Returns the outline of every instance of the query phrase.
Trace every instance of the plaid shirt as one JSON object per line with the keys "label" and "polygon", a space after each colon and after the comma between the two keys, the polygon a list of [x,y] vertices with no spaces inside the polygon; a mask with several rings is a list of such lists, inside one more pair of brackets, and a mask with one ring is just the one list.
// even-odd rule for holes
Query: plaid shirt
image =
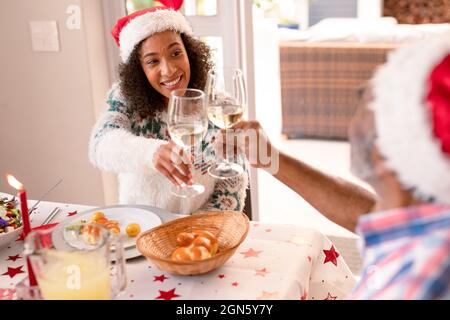
{"label": "plaid shirt", "polygon": [[361,279],[349,298],[354,299],[450,299],[450,206],[428,204],[414,207],[397,209],[381,213],[372,214],[361,217],[358,224],[358,231],[364,244],[363,252],[364,262],[364,268]]}

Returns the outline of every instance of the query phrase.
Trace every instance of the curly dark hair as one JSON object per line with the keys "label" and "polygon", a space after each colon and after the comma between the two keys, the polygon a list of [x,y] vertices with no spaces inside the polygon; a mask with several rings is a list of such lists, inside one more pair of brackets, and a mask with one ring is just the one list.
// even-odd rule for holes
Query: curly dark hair
{"label": "curly dark hair", "polygon": [[[121,93],[127,104],[132,110],[137,112],[141,118],[153,118],[157,112],[163,111],[167,106],[163,96],[151,86],[142,68],[140,61],[140,49],[144,40],[136,45],[127,62],[119,64],[118,70],[119,76]],[[206,44],[199,40],[185,34],[181,33],[181,38],[185,47],[190,64],[191,76],[188,87],[203,90],[206,84],[208,71],[212,69],[213,65],[211,58],[211,50]]]}

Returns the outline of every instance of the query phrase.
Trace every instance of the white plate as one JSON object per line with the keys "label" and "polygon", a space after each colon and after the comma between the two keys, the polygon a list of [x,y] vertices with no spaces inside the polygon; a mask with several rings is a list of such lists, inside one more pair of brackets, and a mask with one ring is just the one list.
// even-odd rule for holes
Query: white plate
{"label": "white plate", "polygon": [[22,232],[23,230],[23,226],[20,227],[10,232],[0,234],[0,249],[4,248],[17,239]]}
{"label": "white plate", "polygon": [[127,235],[125,230],[127,225],[131,223],[138,223],[141,229],[141,233],[159,225],[163,222],[158,214],[160,210],[155,208],[153,211],[151,207],[119,206],[112,206],[114,207],[96,208],[87,211],[81,212],[72,218],[64,221],[59,224],[52,236],[55,247],[63,248],[67,248],[67,245],[71,247],[78,247],[72,236],[72,232],[66,230],[67,226],[79,223],[81,220],[90,221],[94,213],[99,211],[104,213],[106,218],[110,220],[118,220],[121,231],[120,236],[123,242],[124,249],[128,251],[136,247],[136,237],[130,237]]}

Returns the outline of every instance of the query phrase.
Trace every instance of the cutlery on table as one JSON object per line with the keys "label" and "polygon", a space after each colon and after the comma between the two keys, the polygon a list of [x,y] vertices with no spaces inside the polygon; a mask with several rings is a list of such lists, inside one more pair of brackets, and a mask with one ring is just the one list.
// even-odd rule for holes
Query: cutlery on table
{"label": "cutlery on table", "polygon": [[44,221],[41,225],[42,227],[42,225],[46,225],[48,224],[60,213],[61,209],[62,208],[57,207],[55,208],[54,208],[52,212],[50,214]]}

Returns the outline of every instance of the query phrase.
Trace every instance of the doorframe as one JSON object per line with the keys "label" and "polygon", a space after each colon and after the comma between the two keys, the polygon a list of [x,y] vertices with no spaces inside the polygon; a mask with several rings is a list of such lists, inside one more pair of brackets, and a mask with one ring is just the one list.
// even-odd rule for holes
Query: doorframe
{"label": "doorframe", "polygon": [[118,20],[126,14],[126,4],[125,0],[102,0],[103,18],[106,42],[108,63],[109,69],[109,73],[111,85],[118,80],[116,73],[116,69],[120,62],[121,62],[119,49],[113,38],[111,34],[111,30]]}
{"label": "doorframe", "polygon": [[[247,119],[256,119],[255,88],[255,71],[254,58],[253,15],[253,5],[252,0],[239,0],[239,6],[238,16],[239,24],[239,46],[241,66],[246,77],[248,101],[247,112]],[[258,178],[257,169],[250,167],[249,173],[251,202],[252,220],[259,221],[259,207],[258,184]]]}

